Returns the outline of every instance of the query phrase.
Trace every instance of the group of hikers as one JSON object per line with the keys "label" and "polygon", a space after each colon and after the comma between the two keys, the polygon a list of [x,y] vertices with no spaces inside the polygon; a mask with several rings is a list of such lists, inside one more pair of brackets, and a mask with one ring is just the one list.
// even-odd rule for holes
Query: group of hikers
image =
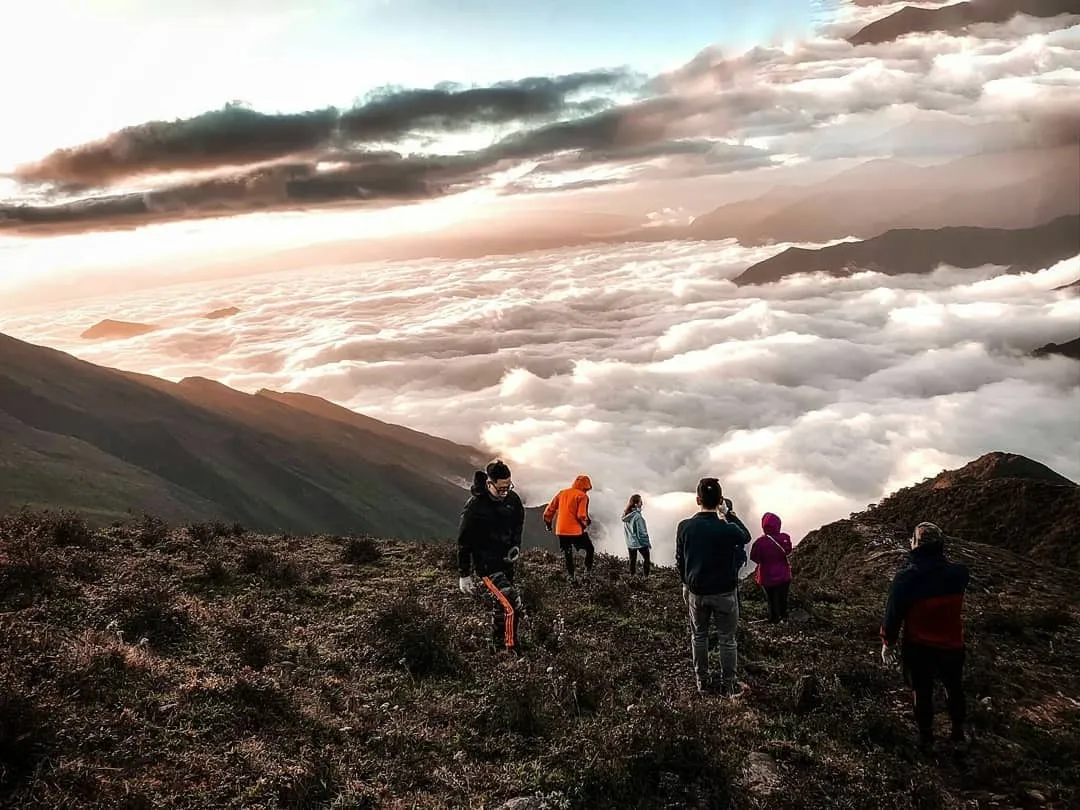
{"label": "group of hikers", "polygon": [[[743,690],[736,676],[738,660],[736,636],[740,613],[739,582],[748,559],[756,564],[755,580],[765,593],[769,624],[787,622],[792,543],[777,514],[766,512],[761,519],[762,534],[754,540],[715,477],[699,480],[696,491],[697,513],[677,524],[675,558],[690,629],[691,657],[698,692],[737,698]],[[944,684],[952,728],[951,743],[964,745],[965,700],[962,679],[964,661],[963,600],[970,575],[966,567],[949,561],[944,555],[944,532],[933,523],[921,522],[910,537],[910,556],[892,582],[880,631],[883,664],[901,669],[912,694],[919,746],[927,752],[933,749],[933,692],[936,679]],[[521,551],[526,508],[514,489],[510,467],[497,459],[475,473],[469,497],[462,511],[457,541],[460,590],[466,594],[478,593],[477,576],[492,609],[492,647],[495,652],[520,653],[517,624],[525,609],[514,581],[514,568]],[[590,577],[596,551],[590,538],[589,475],[578,475],[571,486],[556,493],[543,512],[545,529],[557,537],[570,583],[578,583],[574,551],[584,551],[584,578]],[[639,555],[643,577],[649,578],[651,543],[639,493],[630,497],[622,516],[631,577],[636,576]],[[720,667],[718,682],[709,677],[709,626],[715,626]]]}

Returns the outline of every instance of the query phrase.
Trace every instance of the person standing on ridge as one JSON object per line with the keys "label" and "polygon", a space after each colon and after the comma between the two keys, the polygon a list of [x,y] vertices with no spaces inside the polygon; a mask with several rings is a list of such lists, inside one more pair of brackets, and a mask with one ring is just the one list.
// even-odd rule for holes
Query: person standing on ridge
{"label": "person standing on ridge", "polygon": [[750,560],[757,564],[756,580],[765,592],[768,606],[768,620],[771,625],[787,621],[788,594],[792,577],[789,558],[793,548],[789,534],[781,532],[781,518],[773,513],[768,512],[763,515],[761,523],[764,534],[753,542],[750,552]]}
{"label": "person standing on ridge", "polygon": [[564,556],[568,576],[571,582],[575,582],[574,549],[583,550],[585,554],[585,572],[587,577],[591,572],[594,558],[594,547],[588,533],[588,528],[592,522],[589,513],[589,498],[588,493],[592,488],[591,479],[586,475],[578,475],[571,486],[558,492],[552,499],[545,510],[543,516],[546,530],[550,532],[554,530]]}
{"label": "person standing on ridge", "polygon": [[630,497],[622,517],[624,532],[628,549],[630,574],[632,578],[636,573],[638,553],[642,558],[642,566],[643,576],[648,578],[651,567],[650,554],[651,544],[645,520],[642,514],[643,501],[640,494],[634,494]]}
{"label": "person standing on ridge", "polygon": [[[929,522],[921,522],[914,528],[907,562],[894,576],[880,633],[883,642],[882,659],[889,666],[901,664],[906,683],[912,689],[914,714],[919,734],[919,745],[924,753],[932,753],[934,743],[933,726],[933,699],[935,679],[941,680],[946,692],[947,706],[952,726],[950,739],[959,754],[964,751],[966,703],[962,680],[965,655],[963,624],[963,603],[970,576],[967,566],[947,560],[944,551],[945,535],[939,527]],[[895,649],[902,627],[903,637],[899,658]]]}
{"label": "person standing on ridge", "polygon": [[750,540],[749,532],[722,495],[721,487],[717,478],[707,477],[700,480],[697,487],[697,500],[700,510],[697,514],[680,522],[676,532],[676,566],[683,584],[683,596],[687,606],[692,636],[692,657],[699,694],[710,689],[708,658],[710,622],[715,619],[721,663],[721,695],[736,698],[740,690],[736,681],[737,661],[737,646],[736,635],[739,613],[738,585],[740,568],[745,559],[745,546]]}
{"label": "person standing on ridge", "polygon": [[523,605],[514,582],[514,564],[520,553],[525,515],[523,503],[514,491],[510,468],[499,459],[487,464],[486,471],[475,472],[470,496],[462,511],[457,542],[458,547],[459,589],[466,594],[475,594],[476,586],[472,576],[473,571],[479,577],[492,608],[492,648],[497,651],[518,651],[518,621],[523,613]]}

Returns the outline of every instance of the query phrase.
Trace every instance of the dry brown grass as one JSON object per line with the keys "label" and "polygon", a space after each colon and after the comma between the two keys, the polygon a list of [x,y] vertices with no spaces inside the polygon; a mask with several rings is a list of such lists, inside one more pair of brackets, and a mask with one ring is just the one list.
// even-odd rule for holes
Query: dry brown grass
{"label": "dry brown grass", "polygon": [[[626,581],[622,561],[600,556],[592,586],[568,587],[554,555],[529,550],[518,575],[532,617],[523,625],[524,660],[497,660],[487,651],[488,615],[484,607],[459,592],[448,546],[325,537],[297,538],[168,530],[146,520],[93,535],[92,543],[56,545],[54,531],[24,515],[0,525],[0,644],[0,805],[15,808],[334,808],[495,807],[511,797],[535,797],[534,807],[902,808],[1029,805],[1032,789],[1059,808],[1079,799],[1080,711],[1066,696],[1080,694],[1077,606],[1065,579],[1044,568],[1023,574],[1023,559],[974,546],[964,552],[979,560],[971,607],[971,694],[975,749],[966,764],[920,759],[913,745],[906,692],[895,676],[878,666],[876,633],[889,557],[881,557],[875,589],[848,583],[840,573],[819,581],[804,575],[792,598],[802,620],[780,629],[749,623],[765,611],[756,588],[745,584],[740,649],[748,693],[735,704],[693,690],[682,604],[673,571],[659,567],[646,587]],[[745,788],[744,764],[752,751],[770,755],[780,778],[778,791]],[[1026,593],[1024,632],[994,618]],[[796,686],[804,676],[814,679],[812,701]],[[857,559],[857,540],[847,536],[843,556]]]}

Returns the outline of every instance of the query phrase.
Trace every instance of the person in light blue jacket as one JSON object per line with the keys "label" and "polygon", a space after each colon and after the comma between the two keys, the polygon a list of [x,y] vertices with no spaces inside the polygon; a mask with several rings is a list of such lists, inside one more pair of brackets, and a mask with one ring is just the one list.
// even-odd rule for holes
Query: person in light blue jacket
{"label": "person in light blue jacket", "polygon": [[645,520],[642,514],[643,501],[639,494],[634,494],[630,497],[622,517],[624,532],[629,553],[630,574],[634,577],[637,567],[637,559],[639,552],[643,561],[643,576],[648,577],[651,567],[650,554],[651,544]]}

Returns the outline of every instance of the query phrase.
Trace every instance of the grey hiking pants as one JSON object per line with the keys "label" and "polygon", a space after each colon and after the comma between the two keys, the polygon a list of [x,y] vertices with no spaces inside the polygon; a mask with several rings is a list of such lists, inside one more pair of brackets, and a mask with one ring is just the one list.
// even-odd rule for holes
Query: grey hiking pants
{"label": "grey hiking pants", "polygon": [[690,593],[687,601],[692,637],[692,656],[697,678],[704,683],[708,677],[708,641],[710,620],[715,621],[719,642],[722,683],[733,684],[736,676],[737,660],[737,648],[736,635],[739,613],[738,591],[732,592],[702,596]]}

